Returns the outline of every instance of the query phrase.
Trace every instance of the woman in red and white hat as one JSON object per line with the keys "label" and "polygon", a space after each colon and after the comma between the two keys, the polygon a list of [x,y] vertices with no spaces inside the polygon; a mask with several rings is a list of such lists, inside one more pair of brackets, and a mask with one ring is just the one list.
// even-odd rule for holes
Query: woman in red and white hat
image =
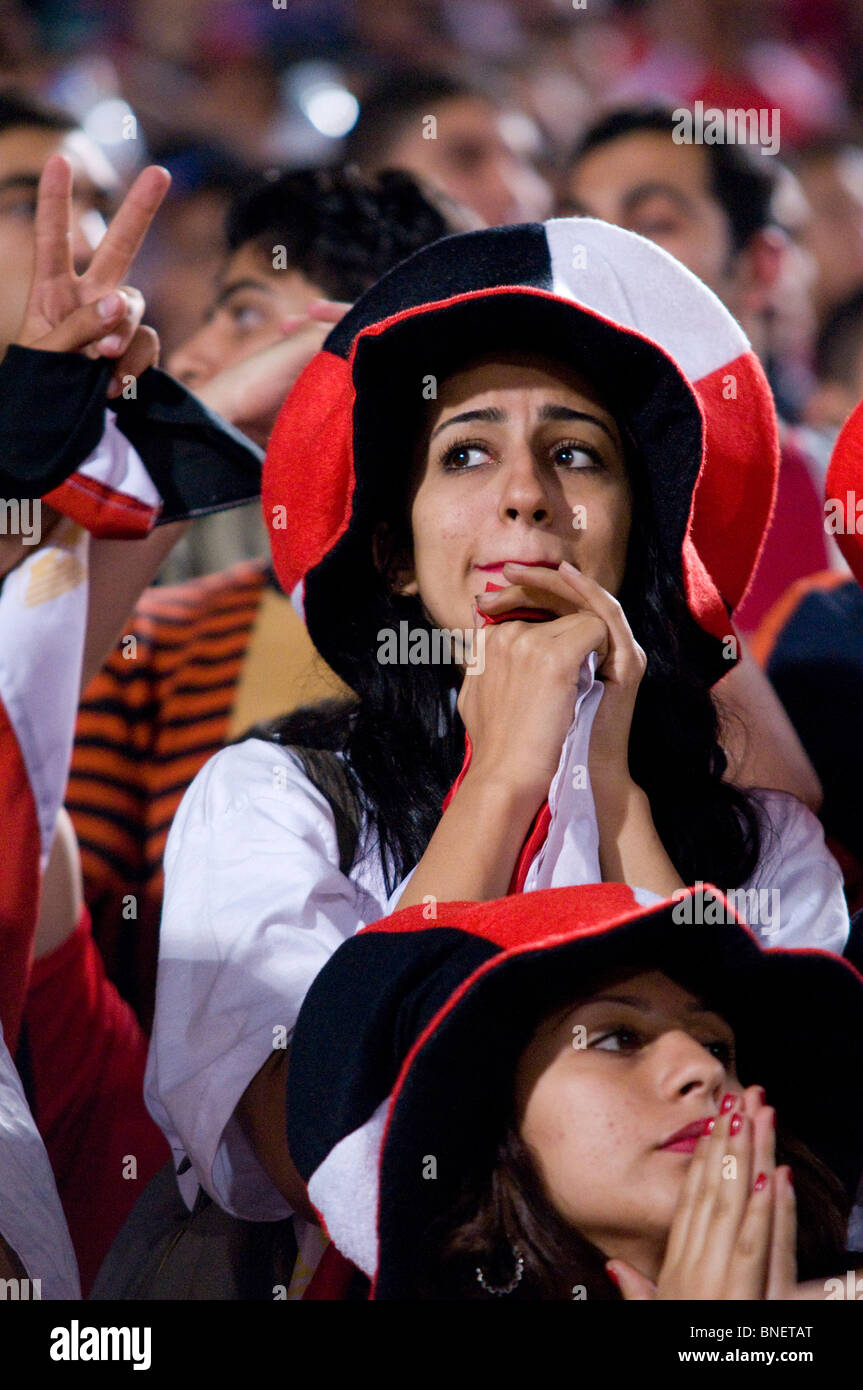
{"label": "woman in red and white hat", "polygon": [[277,422],[265,468],[264,503],[278,576],[303,610],[314,644],[358,698],[304,711],[216,756],[193,782],[169,834],[155,1025],[148,1066],[148,1102],[185,1170],[190,1200],[198,1182],[227,1210],[252,1219],[280,1219],[304,1201],[283,1136],[285,1062],[297,1013],[311,981],[340,942],[397,905],[490,897],[560,885],[624,880],[647,902],[702,878],[745,896],[749,923],[772,942],[842,951],[848,929],[839,873],[815,818],[789,795],[747,793],[728,782],[711,691],[738,651],[728,614],[745,592],[770,516],[777,460],[775,413],[763,374],[740,329],[712,293],[665,252],[632,233],[587,218],[446,237],[390,271],[341,321],[292,391]]}
{"label": "woman in red and white hat", "polygon": [[[306,1295],[311,1298],[358,1296],[356,1271],[365,1273],[374,1299],[710,1299],[846,1298],[849,1273],[863,1258],[847,1249],[847,1217],[863,1167],[863,1097],[861,1093],[863,979],[851,965],[828,952],[763,949],[711,885],[644,908],[624,885],[606,884],[541,891],[484,903],[441,903],[434,923],[417,907],[398,912],[358,933],[334,954],[310,988],[295,1029],[288,1089],[288,1140],[312,1202],[334,1243]],[[696,931],[679,919],[684,899],[707,925]]]}

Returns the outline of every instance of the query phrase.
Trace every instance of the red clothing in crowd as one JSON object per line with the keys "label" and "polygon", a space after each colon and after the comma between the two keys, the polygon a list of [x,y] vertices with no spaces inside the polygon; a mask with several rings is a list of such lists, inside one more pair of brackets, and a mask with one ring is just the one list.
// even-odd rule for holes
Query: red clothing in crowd
{"label": "red clothing in crowd", "polygon": [[76,929],[60,946],[33,964],[24,1016],[35,1096],[34,1115],[48,1152],[80,1269],[82,1291],[86,1297],[110,1244],[147,1182],[171,1158],[167,1142],[146,1111],[142,1095],[147,1042],[134,1013],[107,979],[102,959],[92,938],[89,912],[84,906]]}
{"label": "red clothing in crowd", "polygon": [[782,448],[775,509],[762,554],[746,597],[734,612],[735,625],[746,636],[753,634],[772,607],[794,582],[828,568],[829,556],[823,522],[822,498],[817,491],[804,455],[794,443],[785,440]]}

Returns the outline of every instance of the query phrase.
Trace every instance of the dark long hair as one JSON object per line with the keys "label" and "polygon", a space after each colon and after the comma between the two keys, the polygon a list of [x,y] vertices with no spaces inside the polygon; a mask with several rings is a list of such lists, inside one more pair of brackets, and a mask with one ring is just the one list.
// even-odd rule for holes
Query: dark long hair
{"label": "dark long hair", "polygon": [[[399,484],[390,473],[364,500],[368,536],[376,526],[386,542],[379,571],[372,558],[372,545],[343,540],[340,584],[350,583],[349,595],[333,586],[327,610],[326,655],[337,652],[338,670],[357,698],[304,707],[250,733],[283,744],[341,751],[357,803],[376,830],[388,891],[392,892],[423,854],[441,816],[442,802],[462,766],[465,729],[454,704],[462,673],[455,664],[384,666],[378,657],[381,630],[399,632],[399,623],[433,632],[419,598],[394,594],[388,578],[393,557],[410,550],[406,480]],[[684,882],[707,881],[729,890],[742,884],[758,864],[761,836],[756,805],[743,791],[722,780],[728,762],[718,740],[718,720],[706,674],[705,655],[711,642],[688,610],[680,579],[662,555],[644,468],[629,455],[628,464],[633,495],[632,522],[621,602],[647,661],[635,707],[629,743],[630,773],[648,795],[657,831]]]}
{"label": "dark long hair", "polygon": [[[607,1256],[564,1221],[548,1199],[529,1151],[513,1122],[509,1125],[490,1166],[465,1179],[459,1198],[438,1226],[427,1233],[419,1264],[419,1292],[423,1299],[452,1300],[490,1299],[478,1282],[475,1270],[482,1269],[487,1286],[501,1290],[512,1280],[518,1251],[523,1261],[522,1277],[509,1297],[522,1300],[616,1300],[622,1296],[604,1269]],[[778,1129],[776,1145],[777,1165],[789,1164],[793,1170],[797,1213],[797,1253],[799,1281],[827,1277],[844,1268],[846,1226],[850,1203],[836,1176],[801,1142]]]}

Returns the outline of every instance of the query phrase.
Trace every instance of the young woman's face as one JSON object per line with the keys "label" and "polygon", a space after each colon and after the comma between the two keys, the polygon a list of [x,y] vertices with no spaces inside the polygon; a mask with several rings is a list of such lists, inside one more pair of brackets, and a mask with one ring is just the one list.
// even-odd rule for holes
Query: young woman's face
{"label": "young woman's face", "polygon": [[724,1093],[743,1093],[735,1069],[733,1032],[727,1023],[664,973],[653,971],[635,974],[546,1019],[522,1055],[516,1073],[517,1114],[521,1137],[531,1152],[550,1200],[560,1215],[608,1256],[628,1257],[645,1270],[661,1258],[682,1182],[698,1137],[698,1123],[718,1115]]}
{"label": "young woman's face", "polygon": [[442,386],[426,425],[410,512],[414,561],[404,593],[418,593],[434,624],[452,629],[472,627],[472,601],[490,582],[503,587],[502,564],[508,560],[557,566],[566,559],[616,595],[624,578],[632,499],[620,434],[612,415],[592,387],[574,371],[541,359],[509,357],[483,360],[451,376]]}

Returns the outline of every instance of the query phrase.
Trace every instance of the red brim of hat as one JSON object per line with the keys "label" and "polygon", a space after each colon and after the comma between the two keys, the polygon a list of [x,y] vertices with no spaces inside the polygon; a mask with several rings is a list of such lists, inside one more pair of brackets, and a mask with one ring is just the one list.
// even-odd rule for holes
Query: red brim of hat
{"label": "red brim of hat", "polygon": [[847,419],[835,443],[826,477],[825,494],[825,530],[834,536],[845,559],[859,584],[863,585],[863,401]]}

